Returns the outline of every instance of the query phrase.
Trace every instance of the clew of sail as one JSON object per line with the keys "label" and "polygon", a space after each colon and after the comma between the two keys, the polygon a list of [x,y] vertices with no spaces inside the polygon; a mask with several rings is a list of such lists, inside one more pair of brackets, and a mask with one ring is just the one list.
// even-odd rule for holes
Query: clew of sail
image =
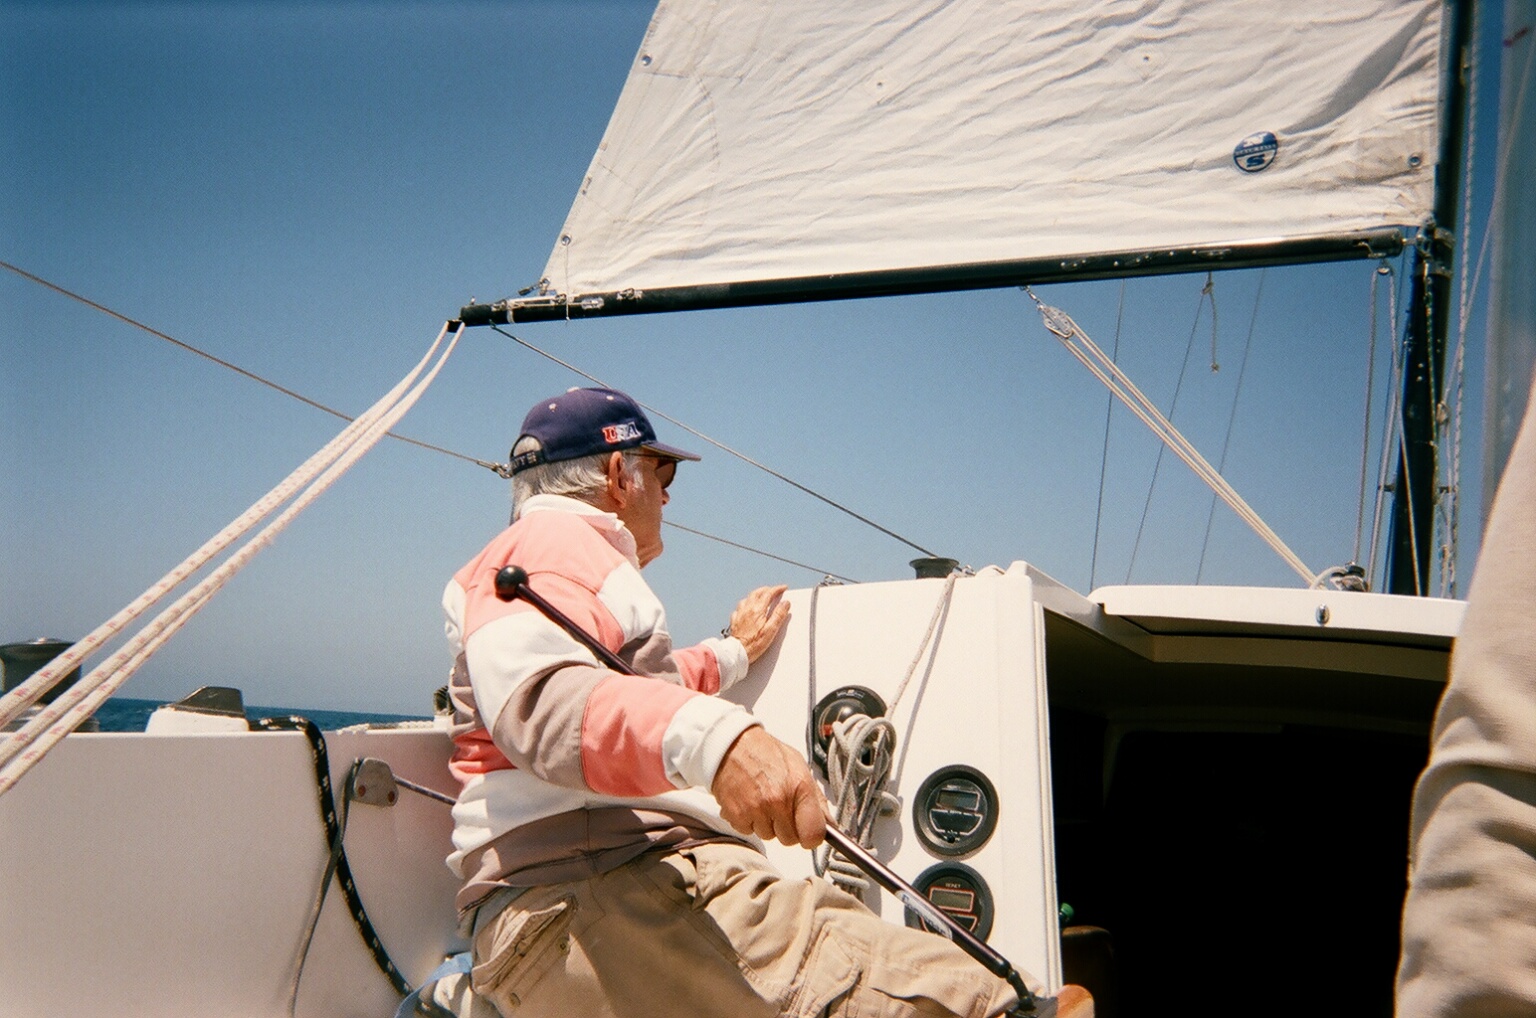
{"label": "clew of sail", "polygon": [[1023,268],[1111,254],[1117,275],[1137,270],[1136,255],[1292,243],[1422,226],[1432,215],[1443,14],[1440,0],[1309,0],[1253,6],[1180,0],[1037,0],[1028,3],[871,1],[846,5],[804,0],[728,5],[706,0],[665,0],[651,22],[609,125],[545,269],[542,291],[577,302],[585,295],[705,294],[742,283],[759,287],[755,300],[806,299],[805,280],[868,278],[891,290],[962,288],[1042,277]]}

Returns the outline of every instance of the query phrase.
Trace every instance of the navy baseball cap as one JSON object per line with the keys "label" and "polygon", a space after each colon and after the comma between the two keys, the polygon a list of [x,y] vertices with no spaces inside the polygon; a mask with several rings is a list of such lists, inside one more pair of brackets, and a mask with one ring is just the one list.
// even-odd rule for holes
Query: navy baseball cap
{"label": "navy baseball cap", "polygon": [[604,388],[573,388],[563,394],[537,403],[524,419],[518,441],[526,437],[537,438],[541,444],[540,449],[512,457],[511,466],[513,474],[540,464],[568,460],[595,454],[639,448],[646,452],[674,460],[699,461],[701,456],[658,442],[651,423],[636,402],[624,392]]}

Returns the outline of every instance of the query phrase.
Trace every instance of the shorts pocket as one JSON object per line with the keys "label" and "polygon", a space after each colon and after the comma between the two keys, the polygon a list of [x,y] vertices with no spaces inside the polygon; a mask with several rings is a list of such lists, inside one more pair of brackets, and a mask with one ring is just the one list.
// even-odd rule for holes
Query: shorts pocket
{"label": "shorts pocket", "polygon": [[475,954],[479,961],[471,972],[474,992],[488,999],[504,1014],[520,1005],[522,999],[553,966],[563,960],[569,949],[568,931],[577,911],[575,896],[568,895],[550,904],[520,909],[515,903],[477,936]]}
{"label": "shorts pocket", "polygon": [[860,975],[859,967],[837,943],[832,931],[823,927],[796,978],[796,992],[783,1012],[790,1018],[824,1018],[827,1014],[841,1014],[844,1009],[832,1007],[844,1000],[854,988]]}
{"label": "shorts pocket", "polygon": [[976,963],[967,958],[958,966],[938,965],[912,968],[877,957],[871,959],[859,982],[847,999],[846,1012],[851,1018],[941,1018],[983,1018],[989,1013],[990,985],[994,980]]}

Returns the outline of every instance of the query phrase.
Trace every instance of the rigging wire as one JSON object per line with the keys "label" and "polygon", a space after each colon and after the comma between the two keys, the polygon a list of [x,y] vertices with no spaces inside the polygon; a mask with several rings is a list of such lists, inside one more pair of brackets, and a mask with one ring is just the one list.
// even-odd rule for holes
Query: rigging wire
{"label": "rigging wire", "polygon": [[[352,422],[355,418],[273,381],[183,341],[177,339],[157,329],[31,273],[13,264],[0,260],[0,267],[162,340],[305,404],[347,422]],[[391,432],[387,437],[473,463],[496,472],[501,465],[482,460],[438,446]]]}
{"label": "rigging wire", "polygon": [[1389,273],[1395,275],[1396,285],[1388,289],[1388,333],[1393,336],[1388,405],[1385,418],[1387,425],[1380,451],[1377,486],[1371,540],[1371,559],[1367,571],[1367,577],[1374,577],[1377,558],[1382,540],[1382,520],[1385,510],[1385,495],[1388,489],[1388,477],[1395,447],[1402,439],[1402,421],[1399,407],[1401,399],[1406,331],[1402,341],[1397,341],[1395,331],[1402,286],[1406,283],[1406,274],[1397,273],[1389,268]]}
{"label": "rigging wire", "polygon": [[[1399,451],[1400,474],[1403,480],[1403,491],[1398,493],[1406,505],[1411,560],[1413,567],[1413,594],[1421,597],[1427,588],[1427,578],[1420,572],[1419,529],[1412,495],[1417,484],[1422,482],[1412,475],[1412,463],[1407,446],[1403,445]],[[1432,325],[1437,313],[1432,290],[1426,277],[1432,271],[1428,255],[1420,259],[1416,267],[1420,278],[1418,286],[1423,295],[1422,307],[1415,309],[1422,313],[1424,334],[1433,338]],[[1435,357],[1430,356],[1426,365],[1429,392],[1442,392],[1435,372]],[[1431,513],[1435,513],[1434,504],[1439,501],[1433,489],[1439,479],[1433,475],[1427,480],[1431,487]],[[1438,437],[1439,425],[1431,422],[1431,435]],[[1405,400],[1400,410],[1404,414],[1408,414],[1408,405]],[[1429,240],[1421,237],[1420,243],[1428,246]],[[1438,404],[1430,412],[1438,416]],[[1406,420],[1403,428],[1406,434]]]}
{"label": "rigging wire", "polygon": [[784,557],[754,548],[664,519],[663,525],[725,545],[752,553],[822,575],[830,577],[844,583],[859,583],[859,581]]}
{"label": "rigging wire", "polygon": [[[357,419],[172,336],[0,259],[0,266],[26,279],[105,314],[305,404],[349,423],[355,423]],[[512,475],[509,465],[484,460],[390,431],[385,436],[486,468],[506,480]],[[766,551],[703,532],[664,521],[669,526],[770,559],[797,566],[822,575],[832,575],[846,582],[859,582]]]}
{"label": "rigging wire", "polygon": [[[821,494],[651,406],[637,400],[641,407],[721,450],[843,513],[930,557],[939,557],[937,553],[921,546],[828,497]],[[608,383],[493,324],[493,330],[535,353],[603,387],[612,388]]]}
{"label": "rigging wire", "polygon": [[1115,365],[1066,312],[1045,303],[1026,285],[1023,290],[1037,306],[1045,328],[1055,336],[1069,352],[1104,384],[1203,480],[1295,571],[1311,586],[1320,575],[1306,565],[1240,496],[1119,367]]}
{"label": "rigging wire", "polygon": [[[1166,418],[1170,421],[1175,413],[1185,379],[1200,319],[1207,297],[1213,298],[1214,282],[1212,274],[1208,273],[1206,282],[1201,291],[1179,377]],[[1147,494],[1142,511],[1127,570],[1125,582],[1129,584],[1142,537],[1167,444],[1160,444]]]}
{"label": "rigging wire", "polygon": [[1380,299],[1378,293],[1380,281],[1383,276],[1390,276],[1391,270],[1383,258],[1372,273],[1369,291],[1369,333],[1361,450],[1359,491],[1357,503],[1357,520],[1352,561],[1359,563],[1364,530],[1364,517],[1365,499],[1368,471],[1368,456],[1371,439],[1371,421],[1374,396],[1374,375],[1379,327],[1378,310]]}
{"label": "rigging wire", "polygon": [[[1240,363],[1237,381],[1232,400],[1226,432],[1217,466],[1218,473],[1224,470],[1235,422],[1252,342],[1254,337],[1267,270],[1263,268],[1259,275],[1250,322]],[[1196,584],[1201,582],[1213,524],[1217,498],[1213,491],[1208,510],[1208,514],[1197,571]],[[1212,296],[1213,346],[1214,352],[1216,308],[1214,292]],[[1218,370],[1213,353],[1213,370]]]}
{"label": "rigging wire", "polygon": [[1214,286],[1214,278],[1212,273],[1208,271],[1206,284],[1201,293],[1209,292],[1211,308],[1211,360],[1210,369],[1212,373],[1217,373],[1221,370],[1217,355],[1218,319],[1217,301]]}
{"label": "rigging wire", "polygon": [[[1107,474],[1107,458],[1112,416],[1115,400],[1112,394],[1107,394],[1103,445],[1101,455],[1101,465],[1096,513],[1096,521],[1090,567],[1090,591],[1096,587],[1096,567],[1102,528],[1103,501]],[[1114,338],[1111,358],[1117,362],[1122,329],[1124,308],[1128,280],[1123,278],[1120,282],[1120,287]]]}

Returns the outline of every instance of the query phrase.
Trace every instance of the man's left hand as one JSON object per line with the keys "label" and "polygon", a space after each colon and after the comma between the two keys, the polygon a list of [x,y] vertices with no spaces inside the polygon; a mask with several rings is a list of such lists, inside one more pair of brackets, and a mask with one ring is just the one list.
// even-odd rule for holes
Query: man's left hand
{"label": "man's left hand", "polygon": [[743,644],[750,664],[756,661],[771,645],[789,617],[790,605],[780,599],[787,589],[785,585],[757,588],[740,601],[731,615],[729,633]]}

